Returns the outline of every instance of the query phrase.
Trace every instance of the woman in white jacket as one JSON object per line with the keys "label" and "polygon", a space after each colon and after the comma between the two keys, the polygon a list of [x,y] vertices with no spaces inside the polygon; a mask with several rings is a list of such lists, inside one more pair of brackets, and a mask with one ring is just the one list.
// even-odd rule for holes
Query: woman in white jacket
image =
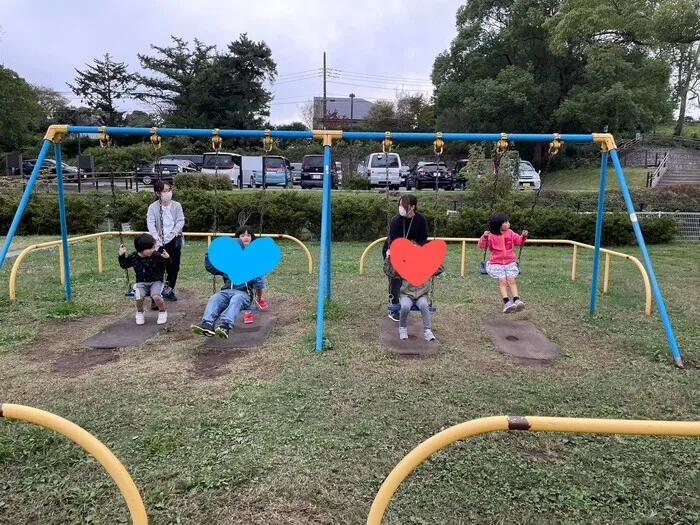
{"label": "woman in white jacket", "polygon": [[178,301],[174,292],[180,267],[181,251],[183,240],[182,234],[185,223],[185,219],[182,207],[179,202],[172,200],[172,188],[170,184],[161,180],[156,180],[153,185],[157,200],[149,206],[147,216],[147,225],[149,232],[154,238],[158,248],[164,248],[170,256],[166,263],[166,270],[167,276],[163,293],[163,298],[170,301]]}

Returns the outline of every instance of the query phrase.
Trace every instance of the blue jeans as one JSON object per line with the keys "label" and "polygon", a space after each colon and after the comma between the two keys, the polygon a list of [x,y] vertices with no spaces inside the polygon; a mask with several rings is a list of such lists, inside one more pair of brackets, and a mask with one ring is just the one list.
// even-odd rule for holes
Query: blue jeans
{"label": "blue jeans", "polygon": [[204,322],[214,325],[220,315],[220,326],[224,328],[233,328],[235,319],[239,312],[249,307],[251,302],[250,296],[244,291],[232,289],[225,289],[218,292],[211,297],[206,307],[203,317]]}
{"label": "blue jeans", "polygon": [[257,290],[263,290],[267,288],[267,281],[266,276],[262,276],[255,279],[254,280],[254,289]]}
{"label": "blue jeans", "polygon": [[[407,327],[410,310],[414,303],[412,299],[404,295],[402,295],[400,299],[400,312],[399,327]],[[431,322],[429,306],[429,301],[425,296],[421,296],[415,303],[421,313],[422,317],[424,330],[431,328]]]}

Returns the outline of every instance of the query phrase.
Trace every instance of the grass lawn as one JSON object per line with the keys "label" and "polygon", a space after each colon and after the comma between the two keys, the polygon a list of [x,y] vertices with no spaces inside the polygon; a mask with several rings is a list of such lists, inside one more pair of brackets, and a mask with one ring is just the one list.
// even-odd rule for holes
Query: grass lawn
{"label": "grass lawn", "polygon": [[[382,480],[411,449],[440,430],[473,418],[500,414],[645,419],[696,420],[700,411],[700,358],[698,245],[681,244],[651,247],[651,254],[686,364],[685,371],[674,368],[659,317],[643,315],[643,294],[638,270],[628,261],[613,259],[609,294],[600,297],[598,313],[587,314],[591,253],[579,256],[579,281],[570,281],[571,249],[526,247],[519,286],[528,308],[514,317],[532,321],[566,356],[551,365],[529,366],[496,351],[482,326],[482,318],[501,317],[496,285],[478,274],[476,248],[468,247],[467,278],[459,278],[459,247],[449,249],[446,277],[437,281],[434,330],[442,345],[438,357],[421,360],[392,359],[379,345],[378,321],[386,314],[386,280],[382,274],[379,248],[370,254],[367,275],[357,275],[362,244],[334,244],[334,300],[328,311],[327,332],[333,348],[318,356],[313,350],[316,278],[305,273],[305,254],[290,243],[282,243],[283,263],[269,277],[269,301],[278,314],[278,324],[265,347],[220,353],[204,351],[182,321],[141,347],[112,352],[88,351],[79,344],[106,324],[132,312],[132,305],[123,299],[124,277],[113,256],[105,259],[105,274],[97,274],[93,241],[73,246],[74,303],[63,303],[54,250],[32,253],[22,266],[15,305],[7,300],[8,263],[0,272],[0,400],[46,409],[77,423],[103,441],[125,465],[139,487],[153,524],[363,524]],[[419,467],[399,489],[384,518],[386,524],[607,523],[671,524],[700,522],[700,439],[501,433],[477,437],[448,448]],[[78,447],[52,432],[26,423],[0,420],[0,524],[128,523],[127,508],[106,473]],[[188,316],[197,319],[211,290],[211,281],[201,266],[206,243],[187,241],[178,293],[188,306]],[[105,254],[117,252],[117,240],[105,241]],[[311,246],[317,263],[319,246]]]}
{"label": "grass lawn", "polygon": [[[543,189],[576,190],[598,190],[600,178],[600,166],[596,167],[591,167],[557,171],[546,173],[542,181]],[[646,187],[646,181],[647,169],[642,167],[628,167],[623,169],[629,187],[634,188],[642,188]],[[614,189],[619,188],[619,184],[617,180],[617,176],[612,165],[608,167],[607,186],[608,189]]]}
{"label": "grass lawn", "polygon": [[[10,247],[10,251],[14,251],[21,250],[31,245],[50,241],[59,240],[61,236],[51,235],[39,235],[35,236],[16,236],[14,237]],[[4,244],[6,236],[0,236],[0,247]]]}
{"label": "grass lawn", "polygon": [[[692,137],[697,138],[700,134],[700,122],[695,121],[693,122],[685,122],[682,133],[682,136],[687,137]],[[657,135],[663,135],[672,136],[675,128],[675,121],[668,123],[657,125],[656,130]]]}

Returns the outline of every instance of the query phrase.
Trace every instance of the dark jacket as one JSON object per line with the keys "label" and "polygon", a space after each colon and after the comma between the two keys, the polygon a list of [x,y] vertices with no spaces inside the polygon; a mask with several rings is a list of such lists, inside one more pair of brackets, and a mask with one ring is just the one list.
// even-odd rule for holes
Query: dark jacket
{"label": "dark jacket", "polygon": [[119,255],[119,264],[121,268],[125,269],[133,267],[136,275],[136,282],[141,282],[145,283],[152,282],[163,281],[165,270],[165,260],[159,252],[154,252],[151,257],[142,257],[135,251],[130,254]]}
{"label": "dark jacket", "polygon": [[221,290],[231,289],[234,290],[238,290],[246,292],[252,299],[254,287],[254,280],[249,281],[240,285],[234,285],[227,274],[215,268],[210,261],[207,253],[204,261],[206,270],[213,275],[219,275],[223,277],[224,282]]}
{"label": "dark jacket", "polygon": [[400,296],[406,296],[415,302],[421,297],[426,296],[429,294],[434,277],[444,272],[444,266],[440,264],[440,266],[432,277],[422,284],[418,286],[411,285],[407,280],[401,278],[401,277],[391,264],[390,260],[386,258],[384,265],[384,271],[387,276],[393,279],[402,279],[402,283],[400,291]]}
{"label": "dark jacket", "polygon": [[429,232],[427,219],[420,213],[416,213],[413,219],[405,218],[397,214],[391,220],[387,239],[384,244],[382,254],[384,259],[392,241],[398,238],[404,237],[411,241],[415,241],[420,246],[426,244]]}

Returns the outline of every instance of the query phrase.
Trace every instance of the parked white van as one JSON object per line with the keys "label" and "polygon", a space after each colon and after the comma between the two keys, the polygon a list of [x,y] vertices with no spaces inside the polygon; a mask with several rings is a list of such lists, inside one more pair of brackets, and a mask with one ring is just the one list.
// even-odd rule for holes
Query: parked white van
{"label": "parked white van", "polygon": [[358,176],[366,177],[369,181],[371,187],[384,186],[388,186],[393,189],[398,189],[401,184],[403,174],[400,156],[396,153],[373,153],[361,161],[358,167]]}
{"label": "parked white van", "polygon": [[243,187],[243,181],[241,174],[242,157],[238,154],[225,152],[210,152],[203,155],[203,161],[201,173],[214,175],[218,172],[219,175],[228,175],[233,184],[241,188]]}

